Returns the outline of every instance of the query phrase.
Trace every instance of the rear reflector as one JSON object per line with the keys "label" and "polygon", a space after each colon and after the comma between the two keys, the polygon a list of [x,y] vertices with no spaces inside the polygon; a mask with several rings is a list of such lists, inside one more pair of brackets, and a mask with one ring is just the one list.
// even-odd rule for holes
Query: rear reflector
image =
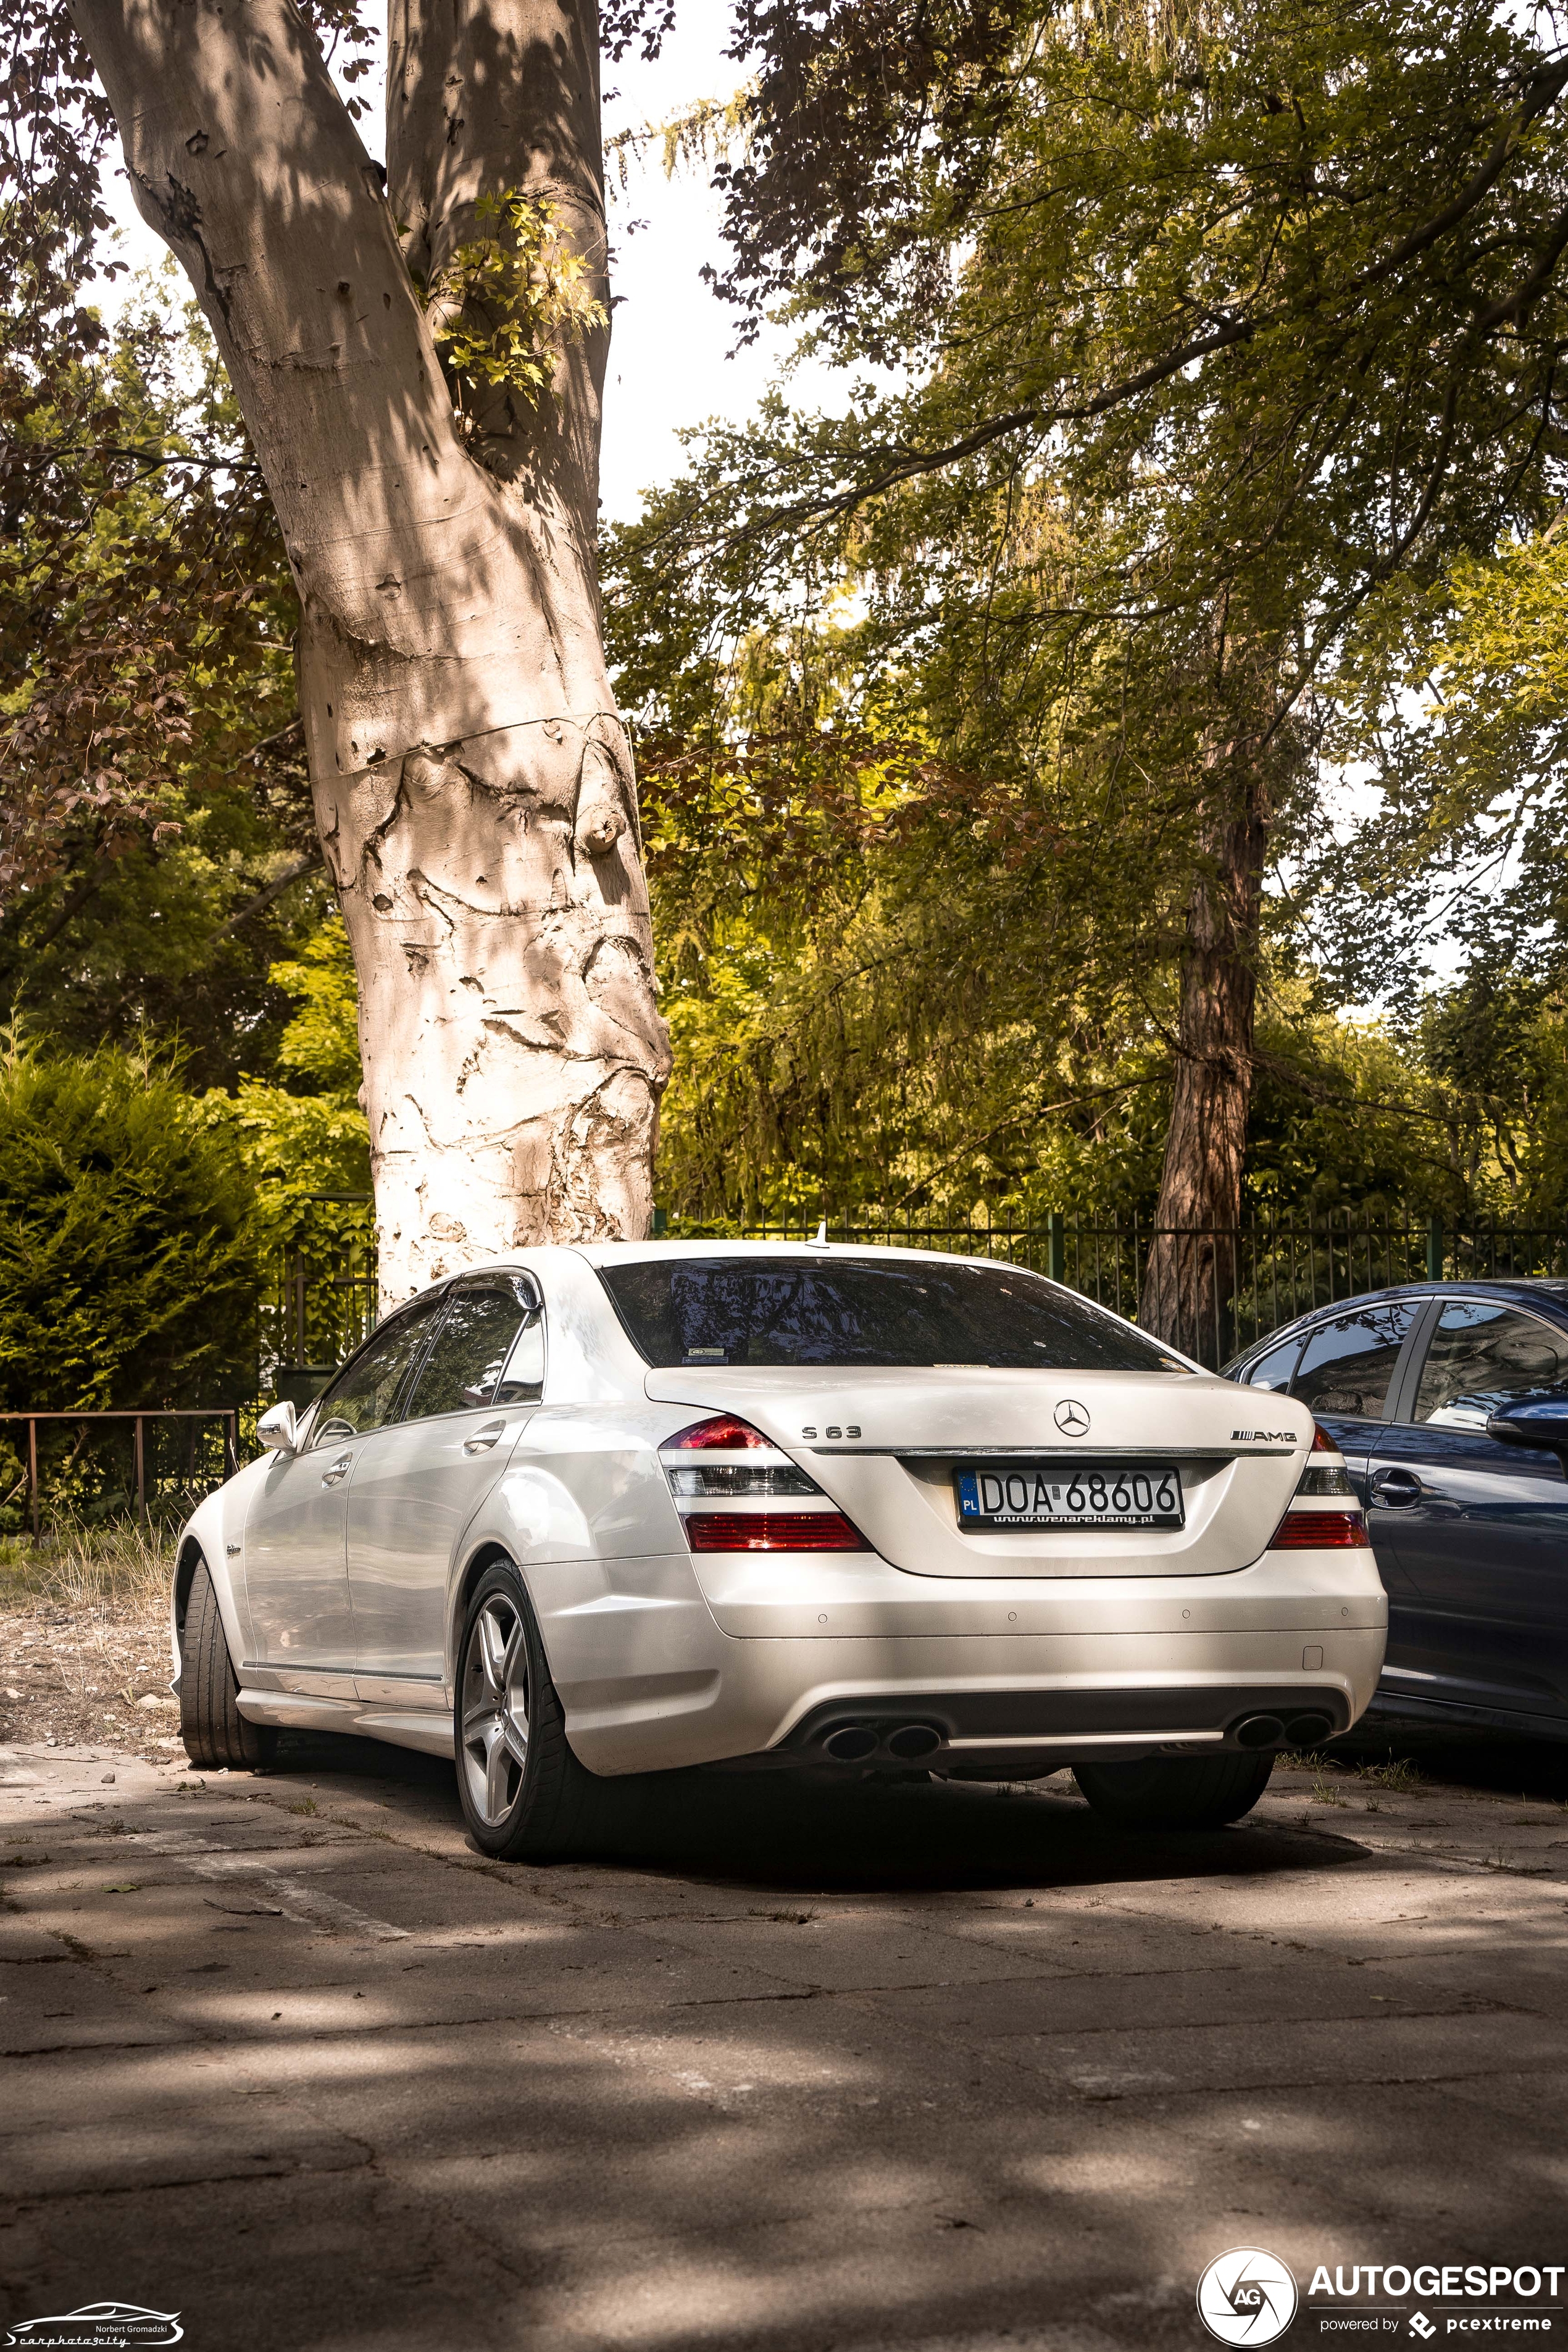
{"label": "rear reflector", "polygon": [[689,1545],[694,1552],[735,1552],[766,1550],[801,1552],[868,1550],[871,1549],[846,1517],[837,1511],[737,1513],[699,1510],[685,1515],[683,1523]]}
{"label": "rear reflector", "polygon": [[1345,1548],[1371,1548],[1364,1519],[1360,1511],[1314,1510],[1289,1511],[1272,1538],[1269,1549]]}
{"label": "rear reflector", "polygon": [[734,1451],[760,1448],[773,1450],[772,1442],[749,1424],[732,1415],[722,1412],[689,1424],[675,1434],[660,1442],[660,1451],[679,1450],[713,1450]]}

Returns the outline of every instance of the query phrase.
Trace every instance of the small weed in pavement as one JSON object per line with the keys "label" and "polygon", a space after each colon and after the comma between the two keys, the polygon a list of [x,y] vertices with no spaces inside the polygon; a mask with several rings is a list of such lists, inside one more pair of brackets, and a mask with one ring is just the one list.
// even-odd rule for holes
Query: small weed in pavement
{"label": "small weed in pavement", "polygon": [[1422,1786],[1422,1775],[1407,1759],[1392,1759],[1384,1764],[1362,1766],[1357,1774],[1363,1780],[1396,1794],[1411,1793]]}

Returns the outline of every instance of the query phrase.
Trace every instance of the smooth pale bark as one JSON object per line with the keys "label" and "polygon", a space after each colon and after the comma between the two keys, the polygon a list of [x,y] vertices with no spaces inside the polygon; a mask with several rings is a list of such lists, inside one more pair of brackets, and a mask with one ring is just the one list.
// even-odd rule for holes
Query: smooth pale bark
{"label": "smooth pale bark", "polygon": [[[458,1266],[525,1241],[645,1234],[668,1043],[657,1009],[630,749],[605,668],[594,554],[604,335],[570,351],[538,411],[502,396],[463,437],[383,188],[311,36],[288,0],[75,0],[75,13],[114,108],[139,207],[187,268],[241,404],[274,499],[300,601],[300,687],[321,835],[356,959],[384,1304]],[[469,236],[479,193],[546,188],[604,276],[594,12],[490,0],[460,25],[448,0],[438,10],[398,5],[388,96],[391,166],[422,276]]]}
{"label": "smooth pale bark", "polygon": [[1200,849],[1201,866],[1190,895],[1180,976],[1180,1005],[1172,1108],[1152,1247],[1138,1313],[1141,1325],[1190,1352],[1221,1360],[1230,1349],[1230,1305],[1237,1281],[1235,1234],[1240,1221],[1253,1065],[1259,922],[1270,801],[1268,779],[1242,745],[1229,744],[1222,756],[1224,785],[1210,808]]}

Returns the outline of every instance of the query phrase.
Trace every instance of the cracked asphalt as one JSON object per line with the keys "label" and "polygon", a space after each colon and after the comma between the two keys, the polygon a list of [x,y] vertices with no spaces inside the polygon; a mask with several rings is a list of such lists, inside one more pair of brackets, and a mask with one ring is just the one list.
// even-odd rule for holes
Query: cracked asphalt
{"label": "cracked asphalt", "polygon": [[[841,1791],[685,1777],[628,1813],[614,1853],[553,1867],[494,1865],[466,1845],[448,1767],[379,1747],[298,1739],[269,1775],[206,1777],[106,1748],[0,1748],[0,2308],[7,2324],[110,2298],[179,2313],[186,2344],[348,2352],[738,2347],[759,2352],[1105,2352],[1204,2343],[1192,2298],[1202,2267],[1227,2247],[1259,2245],[1291,2263],[1563,2262],[1568,2063],[1568,1749],[1433,1751],[1413,1790],[1381,1785],[1348,1759],[1283,1772],[1249,1822],[1214,1836],[1128,1837],[1098,1824],[1064,1779],[1022,1790],[935,1785]],[[1323,2340],[1304,2311],[1290,2339]]]}

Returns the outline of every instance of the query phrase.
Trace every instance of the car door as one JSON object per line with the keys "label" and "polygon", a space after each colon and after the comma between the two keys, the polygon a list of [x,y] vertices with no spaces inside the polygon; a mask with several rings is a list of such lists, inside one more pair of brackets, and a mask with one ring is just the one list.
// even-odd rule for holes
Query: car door
{"label": "car door", "polygon": [[[430,1337],[443,1300],[421,1300],[384,1324],[328,1387],[315,1410],[301,1451],[272,1454],[248,1509],[243,1538],[244,1584],[250,1623],[252,1662],[279,1669],[293,1687],[312,1687],[353,1696],[355,1643],[347,1573],[346,1508],[349,1475],[360,1445],[395,1412],[398,1397]],[[318,1685],[299,1682],[303,1672],[321,1679]]]}
{"label": "car door", "polygon": [[446,1314],[409,1391],[399,1422],[364,1447],[354,1465],[348,1496],[348,1581],[354,1616],[359,1696],[435,1703],[444,1690],[448,1580],[454,1550],[543,1393],[544,1337],[542,1300],[532,1276],[521,1274],[466,1277],[450,1286]]}
{"label": "car door", "polygon": [[1568,1713],[1568,1486],[1560,1460],[1549,1450],[1506,1445],[1486,1434],[1487,1417],[1504,1403],[1568,1388],[1568,1332],[1530,1312],[1496,1300],[1449,1297],[1432,1318],[1406,1420],[1384,1431],[1370,1470],[1375,1540],[1394,1550],[1414,1595],[1398,1647],[1390,1640],[1389,1683],[1415,1695],[1536,1715]]}

